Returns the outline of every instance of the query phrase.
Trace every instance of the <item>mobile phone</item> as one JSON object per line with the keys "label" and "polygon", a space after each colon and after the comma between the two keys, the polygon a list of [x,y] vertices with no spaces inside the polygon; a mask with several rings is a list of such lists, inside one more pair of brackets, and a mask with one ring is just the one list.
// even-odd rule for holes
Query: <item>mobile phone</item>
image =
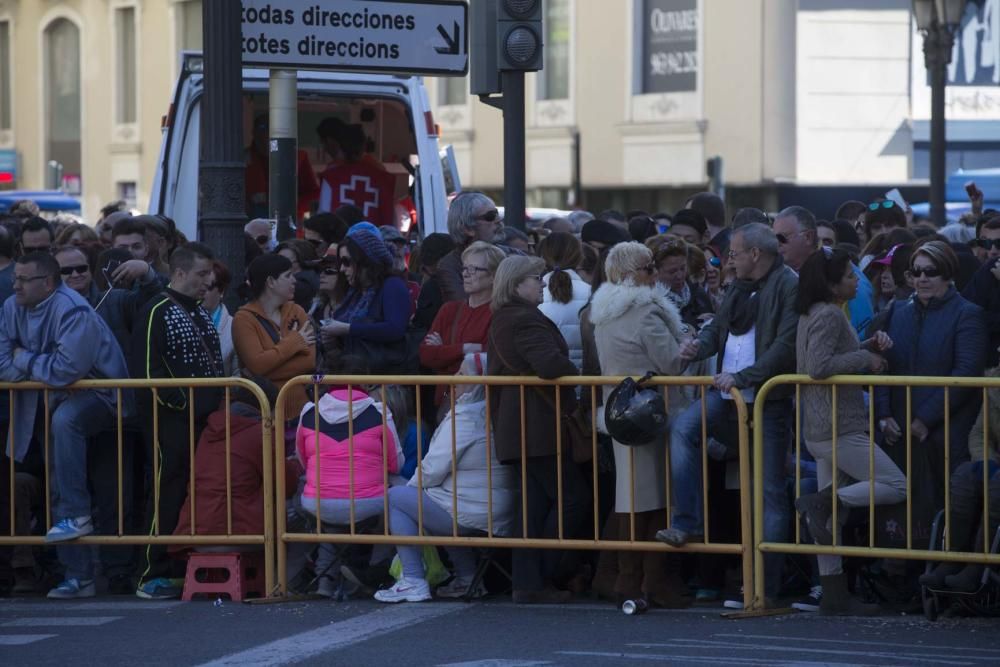
{"label": "mobile phone", "polygon": [[124,263],[118,259],[110,259],[102,269],[102,272],[109,286],[114,284],[113,275],[115,271]]}

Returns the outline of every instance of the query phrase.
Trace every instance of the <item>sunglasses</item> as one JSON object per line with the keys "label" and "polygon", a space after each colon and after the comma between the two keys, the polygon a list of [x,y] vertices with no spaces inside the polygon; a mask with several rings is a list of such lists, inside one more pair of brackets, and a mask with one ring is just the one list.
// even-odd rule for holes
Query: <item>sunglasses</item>
{"label": "sunglasses", "polygon": [[917,268],[915,267],[910,269],[910,275],[915,278],[919,278],[924,276],[931,278],[940,277],[942,274],[939,269],[927,267],[928,268]]}
{"label": "sunglasses", "polygon": [[336,267],[329,267],[322,270],[323,275],[331,276],[338,275],[339,271]]}
{"label": "sunglasses", "polygon": [[269,243],[270,239],[270,235],[259,235],[255,237],[254,236],[254,240],[257,245],[265,245]]}
{"label": "sunglasses", "polygon": [[712,266],[717,268],[721,267],[721,259],[717,257],[713,257],[708,260],[708,263]]}
{"label": "sunglasses", "polygon": [[796,232],[795,232],[789,236],[782,234],[775,234],[777,240],[778,240],[779,244],[783,245],[788,244],[793,237],[798,235],[803,232],[801,230]]}
{"label": "sunglasses", "polygon": [[490,222],[495,222],[499,217],[499,213],[495,208],[480,215],[476,215],[474,219],[479,220]]}
{"label": "sunglasses", "polygon": [[79,274],[83,274],[88,273],[90,269],[88,265],[84,264],[85,265],[79,265],[63,267],[60,270],[61,275],[65,276],[69,276],[75,273]]}
{"label": "sunglasses", "polygon": [[896,204],[892,199],[879,202],[874,202],[868,205],[868,209],[871,211],[875,211],[880,208],[889,209],[893,208]]}
{"label": "sunglasses", "polygon": [[978,239],[974,241],[974,245],[987,250],[1000,248],[1000,239]]}

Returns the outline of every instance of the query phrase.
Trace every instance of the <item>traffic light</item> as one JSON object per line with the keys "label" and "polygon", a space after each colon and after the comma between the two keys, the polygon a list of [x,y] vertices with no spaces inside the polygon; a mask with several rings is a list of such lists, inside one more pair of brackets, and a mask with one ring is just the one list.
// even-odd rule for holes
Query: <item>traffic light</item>
{"label": "traffic light", "polygon": [[543,56],[542,51],[543,41],[542,0],[474,0],[470,5],[470,49],[471,63],[470,90],[473,95],[488,95],[502,92],[500,72],[505,71],[536,71],[542,68]]}
{"label": "traffic light", "polygon": [[535,71],[542,69],[543,51],[543,41],[542,0],[497,0],[497,57],[500,70],[512,70]]}

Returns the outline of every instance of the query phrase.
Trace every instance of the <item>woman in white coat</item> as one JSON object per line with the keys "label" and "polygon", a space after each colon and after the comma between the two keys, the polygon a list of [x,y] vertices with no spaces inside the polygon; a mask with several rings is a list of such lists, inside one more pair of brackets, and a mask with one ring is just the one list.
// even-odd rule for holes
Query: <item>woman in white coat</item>
{"label": "woman in white coat", "polygon": [[583,363],[583,347],[580,325],[580,311],[588,303],[591,293],[590,285],[582,279],[576,270],[583,260],[581,242],[570,233],[556,232],[546,237],[539,245],[539,256],[545,261],[548,272],[542,278],[544,288],[543,303],[538,307],[557,327],[568,345],[570,360],[580,369]]}
{"label": "woman in white coat", "polygon": [[[456,522],[459,536],[487,532],[490,528],[490,502],[492,502],[492,534],[496,536],[512,535],[519,494],[519,484],[513,467],[499,464],[492,445],[487,450],[487,431],[485,389],[483,385],[457,385],[454,411],[449,411],[436,429],[427,452],[420,461],[420,467],[405,486],[396,486],[389,489],[390,530],[393,535],[418,535],[418,498],[422,492],[423,534],[452,535]],[[397,546],[403,574],[394,587],[376,592],[375,599],[384,602],[419,601],[430,599],[429,585],[426,581],[420,546]],[[455,572],[454,579],[435,590],[438,597],[481,597],[487,593],[481,582],[471,591],[476,568],[475,552],[469,549],[447,548]],[[457,375],[473,376],[483,375],[487,357],[482,352],[466,355]],[[455,474],[452,476],[453,428],[454,440]],[[453,515],[453,498],[458,512]],[[492,499],[488,492],[492,483]]]}
{"label": "woman in white coat", "polygon": [[[678,309],[667,297],[665,288],[656,284],[656,268],[651,251],[642,244],[631,242],[616,245],[609,253],[605,265],[607,279],[592,298],[590,317],[595,327],[595,337],[602,373],[609,376],[641,376],[650,370],[658,375],[678,375],[684,367],[678,355],[684,329]],[[635,539],[652,541],[658,529],[666,527],[666,439],[634,448],[614,442],[616,472],[615,511],[619,518],[619,535],[630,535],[632,512],[635,518]],[[622,598],[645,597],[649,602],[666,607],[684,606],[679,578],[668,578],[666,554],[655,552],[628,552],[619,553],[615,593]],[[675,406],[680,398],[676,387],[669,389],[669,405]],[[605,402],[614,387],[606,386],[604,392]]]}

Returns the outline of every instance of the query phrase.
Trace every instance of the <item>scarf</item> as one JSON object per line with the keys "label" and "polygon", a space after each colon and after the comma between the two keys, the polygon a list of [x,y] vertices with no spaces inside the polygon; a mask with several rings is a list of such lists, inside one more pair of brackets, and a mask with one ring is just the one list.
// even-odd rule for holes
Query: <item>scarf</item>
{"label": "scarf", "polygon": [[730,288],[733,293],[729,321],[729,330],[732,335],[745,335],[755,324],[758,312],[760,290],[774,272],[783,267],[783,260],[777,255],[772,266],[764,276],[757,281],[736,279]]}
{"label": "scarf", "polygon": [[340,317],[341,321],[351,323],[361,320],[367,316],[371,304],[376,290],[373,288],[368,288],[359,292],[352,290],[347,299]]}
{"label": "scarf", "polygon": [[670,289],[667,290],[667,298],[677,307],[678,311],[682,311],[689,305],[692,296],[690,288],[687,282],[685,282],[682,290],[679,294]]}

